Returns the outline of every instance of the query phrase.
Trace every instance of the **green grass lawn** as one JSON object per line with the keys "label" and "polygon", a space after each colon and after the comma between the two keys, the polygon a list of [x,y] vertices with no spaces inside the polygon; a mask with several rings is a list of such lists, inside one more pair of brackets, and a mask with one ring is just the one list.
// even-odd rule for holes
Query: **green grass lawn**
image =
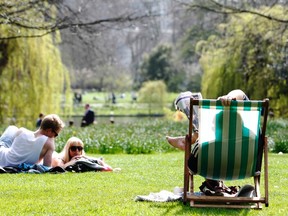
{"label": "green grass lawn", "polygon": [[[73,115],[83,115],[84,109],[84,104],[89,103],[94,111],[95,111],[97,115],[110,115],[111,111],[116,115],[133,115],[146,114],[144,115],[151,114],[163,114],[163,109],[158,107],[158,105],[151,107],[150,113],[149,111],[148,104],[144,104],[139,102],[139,100],[133,102],[131,96],[129,92],[124,93],[125,97],[120,97],[121,93],[116,93],[116,104],[112,104],[111,99],[109,100],[110,93],[104,92],[85,92],[82,96],[82,104],[76,104],[73,108]],[[175,99],[179,93],[168,93],[164,99],[165,107],[169,109],[174,106],[173,104]]]}
{"label": "green grass lawn", "polygon": [[[184,206],[181,202],[162,203],[142,202],[135,202],[134,198],[138,195],[147,195],[151,192],[159,192],[163,190],[173,191],[174,186],[183,186],[183,153],[169,146],[164,135],[178,136],[187,134],[187,121],[181,122],[175,122],[170,119],[158,119],[152,118],[145,121],[141,119],[132,123],[98,124],[87,128],[71,127],[65,127],[56,140],[56,150],[60,151],[70,136],[77,136],[85,142],[85,151],[97,157],[102,156],[114,167],[120,167],[122,172],[96,173],[87,173],[77,174],[73,173],[57,174],[1,174],[0,215],[126,215],[231,215],[288,215],[287,195],[288,191],[288,175],[287,168],[288,158],[287,154],[280,155],[269,153],[269,207],[261,210],[207,209],[193,209],[188,206]],[[270,150],[280,150],[287,153],[287,120],[268,121],[267,130]],[[253,181],[226,182],[227,185],[244,185]],[[196,185],[200,186],[204,178],[196,177]],[[0,132],[4,131],[5,127],[1,125]]]}
{"label": "green grass lawn", "polygon": [[[172,153],[142,154],[133,155],[123,154],[112,155],[112,154],[103,155],[106,161],[114,167],[119,167],[123,169],[119,172],[103,172],[51,174],[1,174],[1,181],[0,204],[0,215],[154,215],[269,215],[287,215],[288,209],[287,201],[288,187],[288,174],[287,170],[288,156],[286,155],[269,154],[269,208],[263,206],[263,210],[248,210],[218,209],[214,208],[208,209],[194,209],[184,205],[180,201],[167,203],[141,202],[135,202],[134,199],[137,195],[147,195],[151,192],[158,192],[162,190],[173,191],[174,186],[183,186],[183,152],[177,151]],[[227,185],[242,185],[250,182],[245,180],[244,182],[239,181],[235,182],[226,182]],[[196,177],[196,184],[200,186],[203,179],[200,177]]]}

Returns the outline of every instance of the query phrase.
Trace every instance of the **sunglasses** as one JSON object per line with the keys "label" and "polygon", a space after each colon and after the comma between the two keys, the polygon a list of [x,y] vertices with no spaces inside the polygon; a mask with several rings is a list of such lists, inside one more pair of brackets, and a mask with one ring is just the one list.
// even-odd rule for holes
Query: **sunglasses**
{"label": "sunglasses", "polygon": [[52,130],[55,135],[56,138],[58,136],[58,134],[54,129]]}
{"label": "sunglasses", "polygon": [[81,146],[71,146],[70,149],[72,152],[75,152],[76,150],[81,151],[83,150],[83,147]]}

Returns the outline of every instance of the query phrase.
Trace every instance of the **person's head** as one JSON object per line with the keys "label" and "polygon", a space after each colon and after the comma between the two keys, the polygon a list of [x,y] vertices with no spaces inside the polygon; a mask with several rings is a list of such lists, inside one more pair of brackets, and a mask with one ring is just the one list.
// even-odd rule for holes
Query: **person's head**
{"label": "person's head", "polygon": [[72,120],[70,120],[69,123],[69,127],[72,127],[74,125],[74,121]]}
{"label": "person's head", "polygon": [[65,163],[69,162],[71,159],[72,158],[76,156],[85,155],[84,146],[82,140],[76,137],[72,137],[68,139],[62,151],[63,159]]}
{"label": "person's head", "polygon": [[239,89],[236,89],[231,91],[226,95],[229,97],[233,100],[233,99],[236,100],[245,100],[243,99],[247,96],[246,95],[243,91]]}
{"label": "person's head", "polygon": [[40,130],[42,130],[44,135],[45,135],[51,138],[56,137],[57,137],[60,132],[64,127],[65,125],[63,121],[62,121],[58,115],[54,114],[48,114],[50,115],[46,115],[43,119],[40,126]]}
{"label": "person's head", "polygon": [[85,104],[85,108],[87,111],[90,107],[90,105],[89,104]]}
{"label": "person's head", "polygon": [[42,113],[41,114],[40,112],[39,117],[41,120],[44,116],[44,114]]}

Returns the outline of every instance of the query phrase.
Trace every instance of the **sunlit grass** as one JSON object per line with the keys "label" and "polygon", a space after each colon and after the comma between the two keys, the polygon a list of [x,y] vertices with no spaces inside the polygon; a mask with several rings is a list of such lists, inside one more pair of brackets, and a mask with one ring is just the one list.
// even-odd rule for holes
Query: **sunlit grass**
{"label": "sunlit grass", "polygon": [[[173,153],[142,154],[136,155],[121,154],[113,155],[110,154],[104,155],[105,160],[114,167],[120,167],[123,169],[119,172],[105,172],[50,174],[1,174],[0,215],[154,215],[269,215],[285,215],[288,210],[287,202],[288,184],[288,178],[287,167],[288,159],[287,155],[283,155],[269,154],[269,208],[263,206],[263,210],[245,210],[223,209],[212,208],[210,209],[193,209],[188,206],[183,205],[182,202],[159,203],[147,202],[135,202],[134,199],[137,195],[147,195],[151,192],[159,192],[163,190],[173,191],[174,186],[183,186],[183,152],[178,151]],[[201,183],[204,178],[196,177],[196,189]],[[226,182],[227,185],[244,185],[239,181],[235,182]],[[96,153],[95,157],[101,156]]]}
{"label": "sunlit grass", "polygon": [[[139,100],[133,101],[131,96],[131,92],[123,92],[124,97],[120,97],[122,93],[116,93],[116,103],[112,105],[111,97],[111,93],[103,92],[85,92],[82,96],[82,104],[76,104],[73,108],[73,115],[82,115],[84,110],[84,104],[89,103],[94,110],[99,115],[110,115],[111,111],[116,115],[137,115],[141,114],[145,115],[152,114],[164,114],[163,109],[158,107],[158,105],[152,106],[150,111],[147,104],[140,103]],[[168,93],[164,99],[165,107],[169,109],[174,108],[173,102],[179,93]]]}
{"label": "sunlit grass", "polygon": [[[97,158],[101,156],[113,167],[121,167],[121,172],[76,173],[54,174],[1,174],[0,209],[0,215],[249,215],[286,215],[287,211],[288,175],[287,168],[288,158],[287,154],[282,155],[269,153],[269,208],[263,207],[262,211],[253,210],[213,209],[193,209],[179,202],[163,203],[135,202],[134,198],[138,195],[147,195],[151,192],[159,192],[163,190],[172,191],[175,186],[183,186],[183,153],[169,146],[164,135],[178,136],[187,133],[187,121],[177,122],[165,119],[151,119],[125,124],[98,124],[87,128],[73,127],[66,127],[56,140],[57,152],[61,149],[69,137],[77,136],[84,140],[86,153]],[[269,121],[267,128],[267,134],[272,140],[276,140],[287,130],[285,120],[281,120],[280,123]],[[251,180],[226,182],[227,185],[243,185]],[[196,188],[200,186],[203,179],[199,175],[196,179]]]}

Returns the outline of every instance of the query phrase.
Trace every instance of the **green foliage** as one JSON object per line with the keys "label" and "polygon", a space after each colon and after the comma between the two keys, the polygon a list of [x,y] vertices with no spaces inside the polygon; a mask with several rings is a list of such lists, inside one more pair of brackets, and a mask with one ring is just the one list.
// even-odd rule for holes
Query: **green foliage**
{"label": "green foliage", "polygon": [[[59,21],[56,16],[58,15],[60,7],[55,2],[47,1],[40,1],[22,0],[21,2],[14,0],[8,1],[4,0],[0,0],[0,14],[4,14],[0,18],[1,25],[5,26],[9,26],[10,30],[9,32],[2,32],[1,39],[7,38],[11,39],[20,36],[20,37],[31,36],[41,36],[45,34],[50,31],[55,30]],[[33,29],[33,31],[26,31],[26,29]]]}
{"label": "green foliage", "polygon": [[[71,114],[70,82],[68,72],[62,63],[60,51],[56,46],[55,41],[59,41],[59,33],[57,33],[35,38],[21,38],[10,40],[2,40],[0,50],[0,113],[0,123],[7,123],[31,126],[34,126],[34,122],[40,112],[45,113],[52,113]],[[1,33],[9,35],[14,31],[10,25],[0,24]],[[24,31],[28,36],[37,30],[29,30],[20,28],[19,31]]]}
{"label": "green foliage", "polygon": [[268,122],[267,129],[267,133],[269,137],[269,138],[268,142],[270,151],[277,153],[281,152],[284,153],[288,153],[288,136],[287,132],[288,124],[288,120],[282,119],[270,119]]}
{"label": "green foliage", "polygon": [[201,25],[199,26],[194,26],[190,28],[186,31],[184,36],[180,43],[180,47],[181,51],[180,50],[181,55],[184,60],[184,62],[188,62],[192,63],[193,61],[198,60],[199,56],[198,54],[199,54],[198,50],[196,47],[198,42],[202,40],[207,40],[210,35],[218,34],[217,33],[217,32],[209,30],[207,30]]}
{"label": "green foliage", "polygon": [[[263,206],[263,210],[243,209],[194,208],[190,208],[189,204],[184,205],[181,201],[173,202],[135,202],[134,199],[137,195],[148,195],[152,192],[156,193],[162,190],[173,191],[175,186],[183,187],[183,164],[184,156],[183,152],[173,152],[173,153],[141,155],[129,155],[121,154],[104,156],[105,161],[113,167],[119,167],[123,170],[119,172],[101,172],[52,174],[42,174],[38,175],[32,174],[1,174],[0,215],[51,215],[55,216],[70,215],[99,215],[103,216],[118,215],[133,215],[137,216],[144,215],[148,216],[163,215],[171,216],[178,215],[188,216],[195,215],[247,215],[251,216],[266,215],[286,215],[288,208],[287,204],[288,200],[287,196],[288,190],[287,182],[288,176],[287,168],[288,156],[284,155],[269,154],[269,207]],[[253,179],[242,181],[233,181],[225,182],[228,186],[235,185],[253,184]],[[203,177],[195,176],[195,187],[196,192],[203,181]],[[262,188],[264,181],[261,181]],[[100,155],[90,155],[96,157]],[[264,194],[263,189],[260,194]]]}
{"label": "green foliage", "polygon": [[[56,143],[56,150],[59,151],[62,149],[69,137],[76,136],[83,140],[85,144],[85,151],[89,153],[112,154],[120,153],[137,154],[143,154],[176,151],[167,142],[165,138],[166,135],[173,136],[181,136],[186,134],[188,129],[188,120],[177,122],[172,120],[175,112],[167,112],[167,118],[153,118],[147,119],[135,118],[134,122],[122,124],[121,123],[109,124],[103,123],[84,128],[76,127],[65,127],[64,129],[57,138]],[[288,147],[288,136],[286,132],[288,128],[288,119],[269,119],[267,125],[266,134],[269,138],[269,147],[270,151],[278,153],[279,152],[288,153],[287,149]]]}
{"label": "green foliage", "polygon": [[163,81],[159,80],[160,81],[150,81],[143,83],[143,85],[139,91],[139,102],[143,102],[148,104],[149,108],[148,107],[150,115],[152,112],[153,107],[159,107],[163,110],[165,98],[167,94],[166,87],[165,83]]}
{"label": "green foliage", "polygon": [[135,122],[131,123],[127,123],[124,125],[116,122],[115,124],[97,124],[90,127],[81,128],[77,127],[65,127],[64,129],[57,138],[56,142],[57,144],[56,151],[61,151],[69,137],[76,136],[83,140],[85,144],[85,151],[89,153],[110,154],[122,153],[133,154],[143,154],[159,152],[168,152],[176,150],[168,144],[165,138],[166,135],[178,136],[186,133],[187,122],[174,122],[170,120],[157,119],[153,118],[144,120],[140,118],[135,118]]}
{"label": "green foliage", "polygon": [[188,90],[192,92],[201,92],[201,83],[202,77],[200,73],[198,73],[194,75],[189,75],[191,76],[187,77],[187,86],[186,84],[185,89],[183,88],[182,90],[183,92]]}
{"label": "green foliage", "polygon": [[152,53],[148,55],[148,54],[144,56],[143,62],[141,66],[141,73],[142,79],[141,83],[152,80],[163,80],[167,86],[168,90],[174,92],[178,91],[182,82],[183,82],[184,76],[184,72],[176,69],[175,64],[172,60],[173,59],[172,52],[172,48],[170,45],[166,45],[162,44],[152,50]]}
{"label": "green foliage", "polygon": [[[228,23],[222,24],[218,26],[219,34],[210,36],[205,42],[201,41],[196,47],[202,53],[200,63],[204,72],[202,80],[202,93],[205,98],[213,98],[225,94],[231,90],[237,88],[243,89],[252,99],[262,99],[267,97],[271,98],[271,107],[273,107],[276,115],[284,117],[288,115],[287,110],[287,78],[285,64],[287,57],[287,43],[288,31],[284,29],[281,23],[265,19],[261,17],[251,14],[239,14],[231,16]],[[270,10],[269,13],[287,17],[284,8],[277,6]],[[263,7],[261,11],[267,10]]]}

